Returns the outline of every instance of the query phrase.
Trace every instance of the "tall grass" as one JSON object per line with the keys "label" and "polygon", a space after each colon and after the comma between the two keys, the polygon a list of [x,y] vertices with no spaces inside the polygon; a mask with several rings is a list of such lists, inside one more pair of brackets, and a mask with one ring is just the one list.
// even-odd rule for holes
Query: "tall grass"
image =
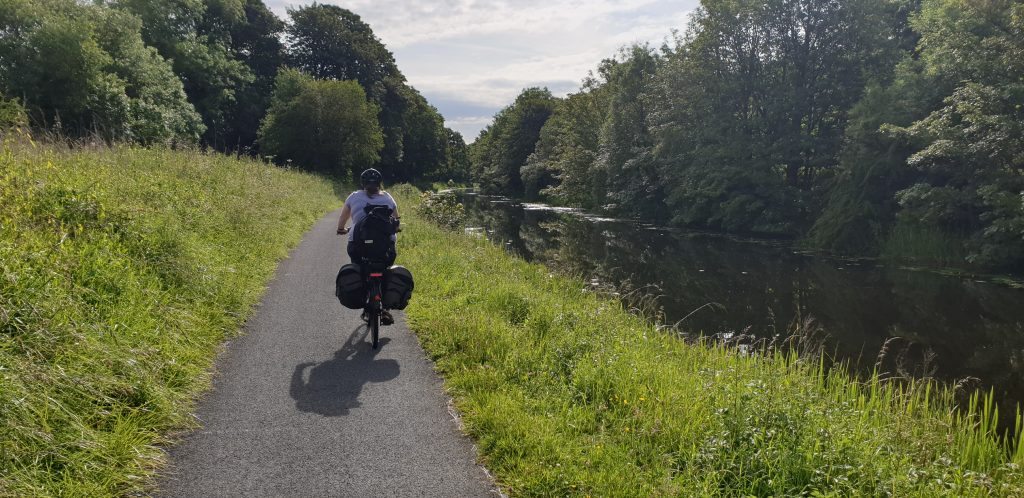
{"label": "tall grass", "polygon": [[[414,209],[403,208],[407,217],[399,244],[399,262],[413,270],[418,287],[407,314],[423,345],[442,371],[469,433],[476,439],[485,463],[506,491],[518,496],[1024,496],[1024,447],[996,432],[998,414],[990,396],[976,395],[967,409],[955,410],[952,390],[928,382],[901,382],[853,378],[842,369],[825,369],[824,363],[791,354],[750,355],[713,343],[690,344],[657,331],[651,324],[626,312],[618,302],[584,291],[583,281],[552,274],[545,267],[515,259],[486,241],[439,229],[419,219]],[[416,203],[413,192],[403,192],[400,203]]]}
{"label": "tall grass", "polygon": [[104,496],[145,490],[147,476],[160,464],[167,431],[188,426],[191,401],[208,383],[208,373],[220,342],[233,334],[258,299],[277,262],[311,224],[337,201],[329,183],[321,179],[248,161],[190,151],[148,150],[129,148],[73,150],[39,146],[27,141],[4,141],[0,153],[0,495]]}
{"label": "tall grass", "polygon": [[899,262],[936,267],[963,267],[966,263],[967,252],[964,247],[964,241],[948,234],[935,227],[917,225],[905,222],[898,222],[890,231],[883,243],[881,253],[883,259],[895,263]]}

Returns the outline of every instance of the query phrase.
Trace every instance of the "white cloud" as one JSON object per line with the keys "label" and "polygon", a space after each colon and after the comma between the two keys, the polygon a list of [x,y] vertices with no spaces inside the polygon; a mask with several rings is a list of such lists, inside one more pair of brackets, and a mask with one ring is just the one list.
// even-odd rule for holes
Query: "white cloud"
{"label": "white cloud", "polygon": [[[603,59],[614,55],[619,47],[637,42],[658,45],[675,29],[684,29],[689,12],[697,6],[698,0],[439,0],[428,1],[397,0],[321,0],[322,3],[334,3],[360,15],[395,55],[399,66],[410,82],[438,107],[450,125],[471,141],[495,112],[512,101],[523,87],[547,86],[558,96],[576,90],[580,81]],[[268,4],[280,15],[285,16],[285,8],[307,3],[288,0],[269,0]]]}
{"label": "white cloud", "polygon": [[472,142],[477,138],[479,131],[486,127],[494,117],[487,114],[483,116],[465,116],[446,120],[444,125],[462,134],[464,139],[468,142]]}
{"label": "white cloud", "polygon": [[[333,3],[357,13],[372,25],[375,31],[393,50],[417,43],[466,36],[476,36],[511,32],[543,35],[558,31],[572,31],[592,27],[595,20],[625,12],[637,11],[662,2],[662,0],[566,0],[560,1],[526,0],[509,1],[495,0],[437,0],[428,2],[404,0],[328,0],[322,3]],[[275,6],[280,6],[283,2],[271,2]]]}

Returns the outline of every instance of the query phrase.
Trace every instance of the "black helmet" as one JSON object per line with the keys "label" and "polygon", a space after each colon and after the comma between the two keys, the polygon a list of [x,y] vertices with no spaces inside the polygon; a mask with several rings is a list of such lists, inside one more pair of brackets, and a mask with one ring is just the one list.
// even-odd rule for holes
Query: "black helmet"
{"label": "black helmet", "polygon": [[382,180],[382,175],[377,169],[371,168],[362,172],[360,176],[360,181],[361,185],[374,184],[379,185]]}

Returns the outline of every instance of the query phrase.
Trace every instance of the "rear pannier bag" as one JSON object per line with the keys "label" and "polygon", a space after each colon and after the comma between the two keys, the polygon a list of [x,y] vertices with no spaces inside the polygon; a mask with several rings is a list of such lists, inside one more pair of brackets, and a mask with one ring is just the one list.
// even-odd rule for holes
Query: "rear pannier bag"
{"label": "rear pannier bag", "polygon": [[406,308],[411,297],[414,286],[413,277],[410,271],[404,267],[395,264],[385,272],[382,300],[385,308],[397,310],[402,310]]}
{"label": "rear pannier bag", "polygon": [[343,306],[352,309],[360,309],[365,306],[367,295],[365,285],[360,266],[353,264],[345,264],[339,271],[336,278],[336,295]]}

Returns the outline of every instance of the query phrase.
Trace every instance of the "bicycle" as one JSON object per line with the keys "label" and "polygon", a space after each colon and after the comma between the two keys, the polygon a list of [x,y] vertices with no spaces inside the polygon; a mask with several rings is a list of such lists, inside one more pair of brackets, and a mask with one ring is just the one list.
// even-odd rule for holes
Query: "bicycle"
{"label": "bicycle", "polygon": [[[359,261],[359,265],[366,283],[367,295],[364,310],[364,317],[370,334],[372,350],[379,346],[379,331],[383,316],[386,312],[383,303],[383,293],[384,275],[389,266],[389,262],[363,257]],[[349,228],[337,230],[338,235],[348,234]],[[400,227],[396,229],[396,233],[401,231]],[[390,326],[393,321],[385,324]]]}
{"label": "bicycle", "polygon": [[370,333],[372,349],[377,349],[379,340],[379,331],[381,324],[381,318],[384,311],[382,297],[384,278],[384,273],[387,268],[386,264],[378,262],[371,261],[364,258],[360,264],[366,274],[366,288],[368,289],[366,305],[364,309],[366,316],[367,325]]}

